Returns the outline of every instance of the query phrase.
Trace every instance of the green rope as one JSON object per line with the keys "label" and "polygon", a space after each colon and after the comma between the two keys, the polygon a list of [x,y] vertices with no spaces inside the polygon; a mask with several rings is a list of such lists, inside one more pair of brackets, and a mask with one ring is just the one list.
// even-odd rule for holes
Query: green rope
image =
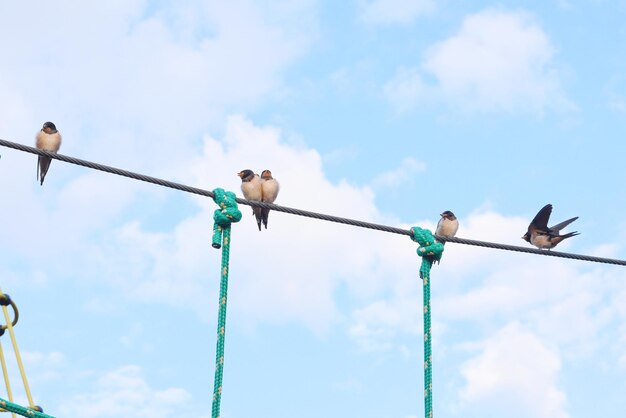
{"label": "green rope", "polygon": [[432,234],[429,230],[416,227],[411,228],[411,239],[420,245],[416,251],[422,259],[420,270],[420,276],[423,281],[423,302],[424,306],[423,310],[424,320],[424,396],[425,418],[433,418],[432,393],[432,359],[431,342],[432,338],[431,329],[430,283],[430,271],[434,261],[440,261],[444,247],[443,243],[437,242]]}
{"label": "green rope", "polygon": [[222,255],[219,308],[218,315],[218,326],[216,350],[216,362],[212,410],[212,418],[218,418],[220,415],[220,408],[222,389],[222,383],[224,359],[224,350],[228,281],[231,223],[241,220],[242,215],[237,206],[235,193],[227,192],[220,188],[213,190],[214,194],[213,200],[221,207],[214,212],[214,226],[213,231],[212,246],[217,249],[222,248]]}
{"label": "green rope", "polygon": [[16,413],[22,416],[28,417],[39,418],[55,418],[51,416],[26,407],[24,407],[6,400],[0,398],[0,408],[10,412]]}

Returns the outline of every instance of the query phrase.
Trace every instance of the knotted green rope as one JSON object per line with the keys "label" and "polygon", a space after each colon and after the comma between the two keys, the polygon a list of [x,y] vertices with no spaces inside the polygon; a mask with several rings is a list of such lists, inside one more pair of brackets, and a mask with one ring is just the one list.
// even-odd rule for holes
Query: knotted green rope
{"label": "knotted green rope", "polygon": [[213,190],[214,194],[213,200],[221,207],[214,212],[214,226],[213,231],[212,246],[217,249],[222,249],[222,254],[219,307],[218,316],[218,326],[216,350],[216,362],[212,408],[212,418],[218,418],[220,415],[220,408],[222,389],[222,383],[224,359],[224,348],[228,283],[229,257],[231,223],[240,221],[242,216],[240,211],[237,206],[235,193],[227,192],[220,188]]}
{"label": "knotted green rope", "polygon": [[16,413],[22,416],[28,417],[39,418],[55,418],[51,416],[26,407],[24,407],[6,400],[0,398],[0,408],[10,412]]}
{"label": "knotted green rope", "polygon": [[416,227],[411,228],[411,239],[420,245],[416,251],[422,259],[420,270],[420,276],[423,281],[423,302],[424,306],[423,310],[424,320],[424,394],[425,418],[433,418],[432,395],[432,376],[431,323],[430,290],[430,272],[433,262],[440,260],[444,249],[444,244],[436,241],[432,233],[429,230]]}

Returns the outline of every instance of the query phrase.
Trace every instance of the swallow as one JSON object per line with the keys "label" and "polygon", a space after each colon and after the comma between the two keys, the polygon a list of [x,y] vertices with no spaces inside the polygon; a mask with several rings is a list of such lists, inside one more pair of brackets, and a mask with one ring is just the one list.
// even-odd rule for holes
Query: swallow
{"label": "swallow", "polygon": [[[272,203],[276,200],[279,190],[279,184],[276,179],[273,178],[270,170],[265,170],[261,173],[262,195],[262,201],[268,203]],[[268,216],[271,209],[262,208],[261,213],[261,217],[263,225],[267,230]]]}
{"label": "swallow", "polygon": [[571,232],[560,236],[560,231],[578,218],[577,216],[564,221],[551,227],[547,226],[551,213],[553,208],[551,204],[547,204],[540,210],[528,226],[528,230],[521,238],[540,249],[549,249],[553,248],[565,239],[578,235],[578,232]]}
{"label": "swallow", "polygon": [[459,226],[459,222],[454,213],[448,210],[440,214],[441,218],[438,223],[436,228],[435,235],[445,237],[454,237],[457,231]]}
{"label": "swallow", "polygon": [[[36,148],[42,150],[54,153],[57,153],[60,148],[62,138],[53,122],[45,122],[41,130],[36,134]],[[46,156],[40,155],[38,158],[37,170],[38,178],[42,186],[49,168],[52,159]]]}
{"label": "swallow", "polygon": [[[260,177],[251,170],[245,169],[236,174],[242,179],[241,189],[245,198],[251,201],[262,201],[262,186]],[[261,231],[261,208],[254,206],[251,208],[256,219],[259,231]]]}

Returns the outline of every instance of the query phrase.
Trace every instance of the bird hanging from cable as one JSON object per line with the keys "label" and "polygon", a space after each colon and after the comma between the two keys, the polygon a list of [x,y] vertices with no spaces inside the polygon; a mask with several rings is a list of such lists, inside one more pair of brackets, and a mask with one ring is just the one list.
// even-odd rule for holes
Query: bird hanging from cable
{"label": "bird hanging from cable", "polygon": [[[262,183],[260,177],[251,170],[245,169],[236,174],[242,179],[241,189],[245,198],[251,201],[262,201],[263,196],[262,191]],[[252,206],[252,211],[256,219],[259,231],[261,231],[261,224],[262,220],[261,209],[260,207]]]}
{"label": "bird hanging from cable", "polygon": [[440,214],[441,218],[438,223],[436,228],[435,235],[443,237],[454,237],[457,231],[459,226],[459,222],[453,212],[447,210]]}
{"label": "bird hanging from cable", "polygon": [[[54,123],[48,121],[44,123],[42,129],[36,134],[36,148],[42,150],[54,153],[57,153],[60,148],[62,138]],[[41,155],[38,158],[38,179],[42,186],[52,160],[50,157]]]}
{"label": "bird hanging from cable", "polygon": [[560,231],[578,218],[579,217],[574,217],[555,225],[551,227],[547,225],[553,208],[551,204],[547,204],[540,210],[528,226],[528,230],[521,238],[540,249],[549,249],[553,248],[565,239],[578,235],[578,232],[571,232],[560,236]]}
{"label": "bird hanging from cable", "polygon": [[[279,184],[276,179],[273,178],[271,171],[266,169],[261,174],[262,196],[262,201],[268,203],[274,203],[277,197],[279,190]],[[270,209],[265,208],[261,208],[261,217],[263,225],[267,230],[268,218]]]}

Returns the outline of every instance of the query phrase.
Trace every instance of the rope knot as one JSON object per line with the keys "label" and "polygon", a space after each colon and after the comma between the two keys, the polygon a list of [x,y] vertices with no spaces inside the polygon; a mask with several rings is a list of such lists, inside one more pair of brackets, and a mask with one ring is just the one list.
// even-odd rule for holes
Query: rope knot
{"label": "rope knot", "polygon": [[444,248],[443,244],[435,240],[434,236],[430,230],[412,226],[411,231],[412,234],[411,239],[420,245],[416,251],[419,256],[428,259],[432,262],[437,261],[439,262],[442,256]]}
{"label": "rope knot", "polygon": [[219,209],[214,210],[214,222],[212,246],[217,249],[221,248],[222,231],[230,227],[232,222],[238,222],[242,219],[242,214],[237,205],[236,196],[233,192],[226,191],[220,187],[213,190],[213,199],[215,203],[219,205]]}
{"label": "rope knot", "polygon": [[220,209],[216,209],[214,213],[214,221],[220,226],[224,228],[230,227],[231,223],[240,221],[242,217],[241,211],[238,208],[236,200],[236,195],[232,192],[226,191],[220,188],[218,188],[213,190],[213,201],[220,206]]}

